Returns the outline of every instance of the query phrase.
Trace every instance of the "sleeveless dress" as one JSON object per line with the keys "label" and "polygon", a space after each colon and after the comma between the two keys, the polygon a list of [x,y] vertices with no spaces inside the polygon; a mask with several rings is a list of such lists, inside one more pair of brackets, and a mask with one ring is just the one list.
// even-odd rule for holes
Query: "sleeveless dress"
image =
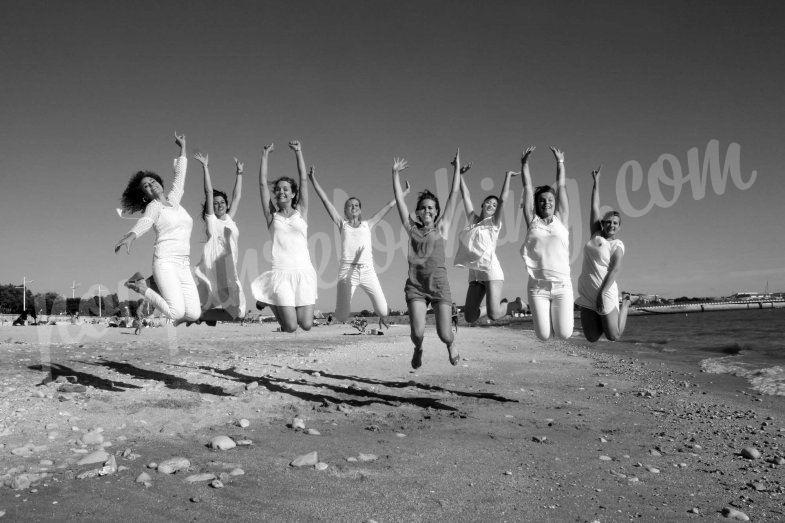
{"label": "sleeveless dress", "polygon": [[209,238],[203,247],[202,258],[195,270],[195,274],[202,310],[208,310],[214,308],[222,308],[235,319],[244,316],[246,303],[244,294],[237,272],[238,250],[237,246],[239,234],[238,227],[231,217],[227,214],[224,219],[219,219],[213,214],[207,214],[205,220]]}
{"label": "sleeveless dress", "polygon": [[310,259],[307,241],[307,224],[297,210],[289,218],[275,212],[270,229],[272,237],[272,268],[254,280],[251,286],[253,296],[258,301],[278,306],[299,306],[314,305],[317,297],[317,276]]}
{"label": "sleeveless dress", "polygon": [[428,303],[452,303],[451,293],[445,263],[445,244],[444,240],[436,227],[424,227],[414,223],[409,233],[410,241],[408,259],[409,266],[408,277],[405,286],[406,301],[424,301]]}
{"label": "sleeveless dress", "polygon": [[495,280],[504,280],[504,274],[495,253],[496,245],[501,227],[501,222],[497,226],[493,222],[493,217],[488,217],[480,221],[467,226],[459,235],[459,244],[453,264],[458,267],[465,267],[469,269],[469,282],[483,282]]}
{"label": "sleeveless dress", "polygon": [[584,256],[582,270],[578,280],[578,297],[575,301],[577,305],[594,311],[601,315],[605,315],[618,308],[619,298],[618,286],[615,281],[603,294],[603,311],[596,310],[596,301],[599,290],[607,274],[612,255],[619,248],[623,254],[625,250],[623,242],[617,239],[609,241],[601,236],[601,232],[595,232],[591,239],[587,242],[584,248]]}

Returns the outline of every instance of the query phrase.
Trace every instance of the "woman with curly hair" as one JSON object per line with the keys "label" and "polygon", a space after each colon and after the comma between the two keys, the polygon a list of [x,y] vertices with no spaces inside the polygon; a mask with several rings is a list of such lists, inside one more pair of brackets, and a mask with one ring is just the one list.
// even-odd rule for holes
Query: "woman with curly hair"
{"label": "woman with curly hair", "polygon": [[163,179],[156,173],[149,171],[140,171],[131,177],[122,196],[122,210],[124,214],[144,213],[133,228],[120,239],[115,246],[115,254],[124,246],[129,254],[133,242],[152,228],[156,234],[153,263],[153,277],[157,289],[152,288],[138,272],[126,282],[126,286],[142,295],[156,308],[176,325],[184,321],[196,321],[200,317],[201,311],[198,293],[190,268],[190,239],[193,222],[192,218],[179,203],[183,195],[187,166],[185,135],[175,134],[175,143],[180,147],[180,155],[174,162],[174,180],[170,192],[164,193]]}
{"label": "woman with curly hair", "polygon": [[304,331],[312,328],[314,307],[317,296],[317,281],[316,272],[311,263],[307,242],[308,178],[299,141],[291,141],[288,146],[295,152],[299,177],[299,184],[290,177],[281,177],[272,183],[274,197],[271,196],[268,180],[268,154],[274,150],[273,144],[264,147],[260,168],[260,191],[263,211],[268,229],[272,237],[272,268],[252,282],[252,292],[258,303],[256,307],[269,305],[283,332],[295,332],[299,325]]}
{"label": "woman with curly hair", "polygon": [[209,325],[215,325],[216,320],[230,321],[245,315],[245,298],[237,271],[239,230],[233,219],[238,209],[241,196],[242,186],[243,164],[234,158],[236,175],[231,205],[226,193],[213,189],[208,164],[208,155],[198,153],[193,156],[203,165],[205,198],[202,216],[205,222],[208,237],[203,248],[202,258],[195,270],[196,281],[203,312],[201,319]]}
{"label": "woman with curly hair", "polygon": [[440,212],[439,199],[427,189],[419,194],[414,217],[410,216],[401,186],[399,173],[409,166],[404,159],[395,159],[392,169],[394,194],[400,218],[410,238],[408,259],[409,267],[408,276],[405,286],[405,292],[410,323],[410,335],[414,348],[411,365],[414,370],[422,366],[424,332],[428,305],[433,304],[435,314],[437,334],[447,348],[449,361],[454,367],[461,359],[456,349],[451,323],[452,300],[445,262],[445,241],[458,201],[460,159],[458,151],[453,161],[454,170],[453,179],[444,214]]}

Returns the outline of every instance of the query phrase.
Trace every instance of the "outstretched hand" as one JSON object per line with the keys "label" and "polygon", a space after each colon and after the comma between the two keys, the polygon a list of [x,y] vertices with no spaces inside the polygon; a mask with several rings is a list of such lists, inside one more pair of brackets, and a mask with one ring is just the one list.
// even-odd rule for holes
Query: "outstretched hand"
{"label": "outstretched hand", "polygon": [[[473,162],[469,162],[469,163],[464,165],[460,167],[460,171],[459,169],[460,174],[464,174],[470,170],[473,164]],[[455,166],[456,164],[455,160],[451,161],[451,165]]]}
{"label": "outstretched hand", "polygon": [[194,154],[194,158],[203,164],[203,166],[207,167],[208,165],[208,155],[198,152]]}
{"label": "outstretched hand", "polygon": [[393,171],[395,172],[399,172],[405,170],[408,166],[408,164],[406,160],[402,158],[394,158]]}
{"label": "outstretched hand", "polygon": [[263,156],[267,157],[270,153],[274,151],[274,143],[271,143],[271,144],[263,146]]}
{"label": "outstretched hand", "polygon": [[405,183],[405,188],[402,193],[405,196],[410,192],[411,188],[411,186],[408,180]]}
{"label": "outstretched hand", "polygon": [[234,160],[236,168],[236,174],[238,175],[243,174],[244,170],[244,164],[241,162],[235,157]]}
{"label": "outstretched hand", "polygon": [[507,171],[506,172],[506,176],[510,177],[511,178],[521,174],[519,173],[521,172],[517,172],[509,170]]}
{"label": "outstretched hand", "polygon": [[130,248],[135,238],[135,234],[131,232],[123,236],[120,241],[117,242],[114,249],[116,255],[122,247],[125,246],[128,254],[130,254]]}
{"label": "outstretched hand", "polygon": [[311,166],[310,167],[308,173],[308,177],[313,180],[313,179],[315,175],[315,166],[313,165]]}
{"label": "outstretched hand", "polygon": [[550,148],[554,155],[558,163],[559,162],[564,162],[564,153],[560,150],[557,148],[553,146],[550,147]]}
{"label": "outstretched hand", "polygon": [[521,162],[525,164],[526,163],[527,163],[531,155],[536,148],[536,146],[530,145],[524,148],[521,154]]}
{"label": "outstretched hand", "polygon": [[297,140],[292,140],[294,141],[290,141],[288,145],[289,145],[290,149],[291,149],[296,152],[300,152],[301,150],[301,145],[299,141]]}
{"label": "outstretched hand", "polygon": [[186,138],[184,134],[178,135],[176,130],[174,134],[175,138],[175,143],[182,149],[184,149],[186,145]]}

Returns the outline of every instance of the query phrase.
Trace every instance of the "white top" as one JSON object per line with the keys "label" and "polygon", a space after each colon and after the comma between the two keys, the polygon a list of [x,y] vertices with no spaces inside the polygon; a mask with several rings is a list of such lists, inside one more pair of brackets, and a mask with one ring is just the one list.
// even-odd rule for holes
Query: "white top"
{"label": "white top", "polygon": [[459,245],[454,260],[454,266],[463,267],[475,270],[486,270],[494,265],[496,245],[502,224],[493,224],[493,215],[478,222],[469,225],[458,235]]}
{"label": "white top", "polygon": [[307,241],[307,224],[298,210],[289,217],[286,217],[278,212],[274,214],[273,221],[271,225],[271,233],[273,242],[272,251],[272,270],[307,268],[312,268]]}
{"label": "white top", "polygon": [[372,238],[370,226],[367,221],[361,221],[357,227],[353,227],[347,220],[341,220],[340,230],[341,232],[341,262],[352,264],[373,265],[372,248]]}
{"label": "white top", "polygon": [[154,254],[156,258],[163,258],[171,256],[188,256],[190,252],[190,239],[193,223],[192,218],[180,204],[184,191],[184,185],[187,167],[187,159],[184,155],[174,160],[174,179],[171,190],[166,196],[167,200],[172,206],[167,206],[156,200],[151,201],[145,208],[143,215],[131,230],[139,238],[153,227],[156,234]]}
{"label": "white top", "polygon": [[578,288],[579,296],[576,302],[580,306],[594,310],[601,315],[618,306],[618,287],[616,281],[608,288],[604,294],[604,310],[597,312],[596,307],[597,294],[607,274],[612,256],[618,248],[624,255],[625,247],[622,241],[618,239],[610,240],[605,239],[598,230],[584,246],[584,254],[582,270],[578,280]]}
{"label": "white top", "polygon": [[[225,214],[223,218],[219,218],[212,214],[206,214],[205,219],[209,238],[208,242],[215,242],[219,252],[225,252],[230,250],[235,263],[237,262],[238,254],[238,249],[237,247],[239,235],[239,230],[236,224],[229,214]],[[227,238],[229,242],[228,247],[226,243]],[[226,233],[228,228],[229,234]]]}
{"label": "white top", "polygon": [[560,281],[569,280],[570,276],[569,251],[569,234],[567,229],[555,214],[549,224],[542,220],[539,216],[535,215],[529,226],[525,240],[520,252],[526,264],[528,275],[534,279]]}

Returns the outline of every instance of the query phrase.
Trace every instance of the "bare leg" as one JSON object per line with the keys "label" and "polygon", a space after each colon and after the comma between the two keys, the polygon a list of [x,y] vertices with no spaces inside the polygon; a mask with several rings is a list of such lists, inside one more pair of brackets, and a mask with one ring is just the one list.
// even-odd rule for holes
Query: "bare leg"
{"label": "bare leg", "polygon": [[417,369],[422,365],[422,346],[424,335],[427,307],[425,301],[412,300],[407,303],[410,323],[410,336],[414,346],[414,352],[411,362],[412,368]]}
{"label": "bare leg", "polygon": [[303,330],[307,331],[311,330],[313,323],[313,316],[314,305],[307,305],[295,307],[297,322]]}
{"label": "bare leg", "polygon": [[455,347],[454,335],[451,326],[451,311],[452,307],[451,303],[445,302],[440,302],[435,308],[437,333],[441,341],[446,344],[448,351],[448,359],[453,366],[458,364],[460,357]]}
{"label": "bare leg", "polygon": [[625,294],[622,301],[621,310],[614,309],[607,315],[602,317],[602,327],[607,339],[611,341],[616,341],[620,339],[626,326],[626,322],[630,305],[630,296]]}
{"label": "bare leg", "polygon": [[487,293],[486,297],[487,313],[490,320],[499,320],[507,315],[506,301],[502,306],[501,297],[503,286],[503,280],[492,280],[485,283],[485,288]]}
{"label": "bare leg", "polygon": [[281,330],[285,332],[292,333],[296,331],[298,326],[296,309],[292,306],[277,306],[269,305],[278,320]]}

